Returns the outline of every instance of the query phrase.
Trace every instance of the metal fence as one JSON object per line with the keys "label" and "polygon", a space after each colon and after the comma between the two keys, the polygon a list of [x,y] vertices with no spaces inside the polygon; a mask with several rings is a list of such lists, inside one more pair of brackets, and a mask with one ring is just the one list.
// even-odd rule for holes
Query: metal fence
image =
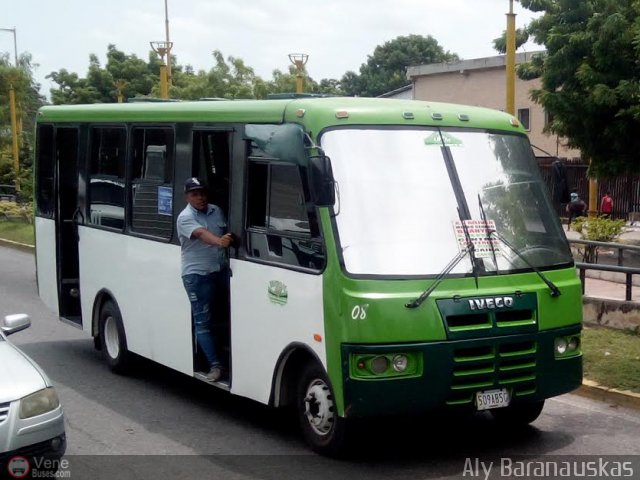
{"label": "metal fence", "polygon": [[582,292],[584,295],[585,287],[586,271],[590,270],[620,273],[625,275],[625,301],[632,301],[633,275],[640,275],[640,268],[637,266],[624,265],[625,262],[638,264],[638,259],[633,257],[640,255],[640,246],[628,245],[616,243],[602,242],[583,240],[568,240],[571,245],[579,245],[587,247],[604,248],[618,251],[615,256],[616,261],[616,265],[602,263],[598,263],[598,255],[595,256],[596,263],[576,262],[575,265],[578,270],[582,285]]}
{"label": "metal fence", "polygon": [[[629,220],[631,212],[640,212],[640,176],[635,175],[605,178],[598,179],[598,207],[606,191],[610,193],[614,201],[613,218]],[[577,191],[580,197],[588,204],[589,180],[587,176],[588,166],[580,159],[562,159],[567,174],[569,188]],[[538,157],[538,163],[542,176],[551,192],[552,189],[552,164],[555,158],[547,157]],[[566,216],[565,204],[554,202],[554,207],[559,216]]]}

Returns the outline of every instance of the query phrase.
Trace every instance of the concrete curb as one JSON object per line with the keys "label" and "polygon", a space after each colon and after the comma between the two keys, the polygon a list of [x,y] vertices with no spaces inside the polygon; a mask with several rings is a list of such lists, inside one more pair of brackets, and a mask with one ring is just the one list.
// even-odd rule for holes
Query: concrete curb
{"label": "concrete curb", "polygon": [[4,239],[0,238],[0,245],[9,247],[21,250],[25,252],[32,253],[36,252],[35,251],[35,247],[33,245],[25,244]]}
{"label": "concrete curb", "polygon": [[601,385],[592,381],[584,379],[582,386],[577,389],[574,393],[595,400],[628,408],[631,408],[640,410],[640,394],[629,391],[623,391]]}

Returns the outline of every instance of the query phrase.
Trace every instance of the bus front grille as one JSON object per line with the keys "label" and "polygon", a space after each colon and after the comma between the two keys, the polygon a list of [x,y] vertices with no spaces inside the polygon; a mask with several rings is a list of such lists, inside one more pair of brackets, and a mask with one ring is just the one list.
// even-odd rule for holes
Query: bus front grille
{"label": "bus front grille", "polygon": [[507,341],[500,343],[469,347],[461,347],[453,350],[453,367],[449,395],[447,399],[447,405],[456,405],[473,404],[475,393],[479,391],[503,388],[507,388],[513,397],[520,397],[533,394],[536,390],[536,363],[537,343],[533,341],[526,341],[512,342]]}
{"label": "bus front grille", "polygon": [[495,336],[533,333],[537,331],[537,299],[534,293],[519,293],[517,294],[492,297],[460,297],[437,299],[437,303],[449,340],[459,340]]}

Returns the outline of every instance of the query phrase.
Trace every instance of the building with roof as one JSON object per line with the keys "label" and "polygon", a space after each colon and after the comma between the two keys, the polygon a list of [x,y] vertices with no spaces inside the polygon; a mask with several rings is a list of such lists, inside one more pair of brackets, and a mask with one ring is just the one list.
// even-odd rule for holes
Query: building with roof
{"label": "building with roof", "polygon": [[[437,101],[487,107],[499,110],[505,110],[506,56],[499,56],[473,59],[447,63],[439,63],[407,67],[407,76],[411,83],[411,87],[404,87],[385,95],[389,98],[398,98],[394,92],[417,100]],[[535,146],[534,151],[537,157],[545,157],[554,156],[571,159],[580,157],[579,150],[566,148],[563,139],[542,131],[550,119],[542,106],[533,102],[530,97],[530,91],[541,86],[541,79],[523,80],[516,77],[515,96],[516,115],[528,131],[531,143]],[[516,54],[516,64],[528,62],[534,55],[543,53],[542,51],[520,53]]]}

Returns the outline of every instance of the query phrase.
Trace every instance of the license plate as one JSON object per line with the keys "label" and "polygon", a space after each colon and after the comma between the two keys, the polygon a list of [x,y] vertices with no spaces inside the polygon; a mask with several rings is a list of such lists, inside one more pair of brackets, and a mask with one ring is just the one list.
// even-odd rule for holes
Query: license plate
{"label": "license plate", "polygon": [[478,410],[484,410],[505,407],[509,405],[511,397],[507,389],[496,389],[476,393],[476,406]]}

